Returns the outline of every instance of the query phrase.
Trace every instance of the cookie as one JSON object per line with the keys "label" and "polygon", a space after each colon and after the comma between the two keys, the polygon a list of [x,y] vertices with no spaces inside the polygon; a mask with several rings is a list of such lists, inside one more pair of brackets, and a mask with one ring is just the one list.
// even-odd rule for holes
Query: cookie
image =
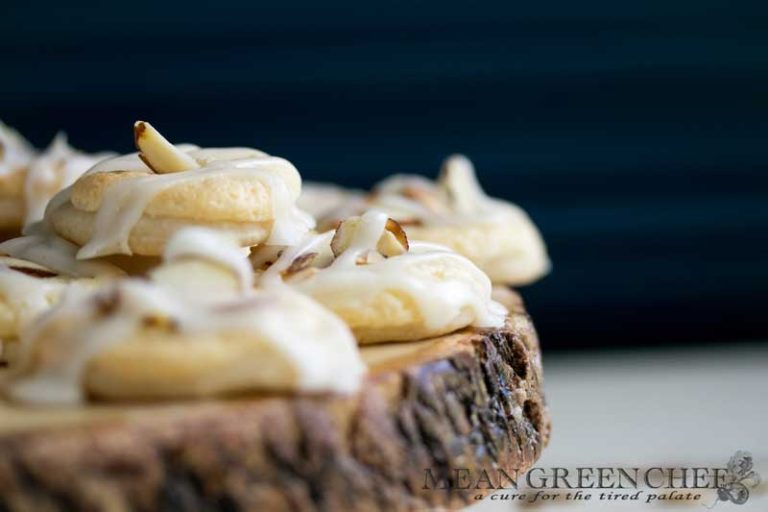
{"label": "cookie", "polygon": [[[352,335],[345,323],[313,300],[285,287],[265,290],[252,290],[252,275],[245,277],[248,286],[241,285],[240,269],[251,269],[234,240],[219,232],[180,232],[171,242],[165,264],[152,272],[149,279],[124,278],[104,285],[95,290],[71,290],[57,306],[21,334],[21,347],[6,383],[6,395],[12,400],[29,403],[75,404],[88,398],[111,400],[178,399],[248,392],[353,392],[365,371]],[[204,237],[218,246],[213,250],[194,244]]]}
{"label": "cookie", "polygon": [[135,126],[135,139],[140,152],[107,160],[97,165],[52,200],[47,209],[45,219],[59,235],[81,246],[78,258],[90,258],[113,254],[161,255],[170,236],[181,229],[192,226],[203,226],[231,233],[243,247],[266,242],[293,243],[313,226],[313,219],[294,206],[301,187],[301,179],[295,167],[287,160],[247,148],[202,149],[189,145],[173,146],[147,123],[137,122]]}
{"label": "cookie", "polygon": [[81,175],[96,163],[112,155],[108,153],[89,154],[76,150],[69,145],[65,134],[59,133],[45,150],[39,153],[15,131],[0,122],[0,229],[8,234],[7,238],[20,234],[22,229],[42,220],[46,205],[55,194],[72,183]]}
{"label": "cookie", "polygon": [[74,287],[89,288],[95,281],[91,279],[74,279],[60,274],[54,270],[31,262],[7,256],[0,256],[0,364],[5,365],[12,363],[16,352],[19,334],[27,327],[34,325],[38,318],[56,305],[67,290]]}
{"label": "cookie", "polygon": [[[485,274],[466,258],[446,248],[434,244],[408,240],[401,226],[381,212],[370,211],[361,216],[344,220],[335,231],[311,236],[300,245],[285,249],[280,257],[260,275],[259,283],[266,287],[279,278],[295,289],[310,296],[341,317],[350,326],[360,344],[396,341],[407,341],[438,336],[471,325],[481,327],[497,327],[503,324],[506,310],[491,299],[491,282]],[[263,265],[261,250],[256,249],[252,259],[257,267]]]}
{"label": "cookie", "polygon": [[47,149],[35,157],[29,165],[24,184],[23,196],[24,206],[24,227],[28,227],[43,219],[45,208],[52,197],[58,192],[72,184],[79,177],[97,163],[115,155],[107,152],[90,154],[79,151],[70,146],[64,133],[58,133]]}
{"label": "cookie", "polygon": [[24,212],[23,194],[25,181],[28,168],[35,156],[34,148],[15,130],[0,122],[0,231],[12,233],[19,231],[22,223]]}
{"label": "cookie", "polygon": [[345,216],[358,214],[369,209],[383,211],[404,226],[410,238],[436,243],[450,248],[468,258],[484,271],[494,283],[516,286],[528,284],[540,278],[549,271],[550,263],[544,243],[538,230],[526,213],[514,204],[487,196],[477,180],[472,163],[465,156],[455,155],[446,159],[437,181],[433,182],[420,176],[395,175],[377,185],[365,199],[351,194],[346,202],[325,213],[317,220],[320,230],[332,229]]}

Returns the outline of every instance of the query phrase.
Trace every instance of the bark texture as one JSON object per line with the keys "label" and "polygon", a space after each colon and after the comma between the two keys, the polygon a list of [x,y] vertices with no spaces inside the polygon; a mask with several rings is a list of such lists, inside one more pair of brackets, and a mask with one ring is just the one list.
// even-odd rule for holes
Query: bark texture
{"label": "bark texture", "polygon": [[504,330],[468,331],[424,343],[406,355],[378,358],[361,394],[351,399],[332,396],[266,397],[192,404],[179,410],[134,415],[124,419],[95,419],[79,423],[0,431],[0,511],[317,511],[381,511],[456,508],[469,504],[476,495],[490,492],[485,484],[475,489],[480,472],[524,471],[534,463],[548,440],[550,425],[542,392],[539,347],[531,322],[519,303]]}

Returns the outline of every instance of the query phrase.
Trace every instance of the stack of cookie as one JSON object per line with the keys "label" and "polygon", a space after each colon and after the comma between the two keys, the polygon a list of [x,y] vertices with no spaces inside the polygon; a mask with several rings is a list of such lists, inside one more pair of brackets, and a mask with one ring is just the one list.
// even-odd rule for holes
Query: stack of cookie
{"label": "stack of cookie", "polygon": [[[341,402],[346,414],[369,414],[365,400],[406,402],[415,399],[382,383],[419,369],[428,383],[435,373],[453,372],[455,386],[485,396],[478,407],[491,407],[492,399],[505,401],[497,419],[466,410],[466,429],[485,421],[500,421],[530,445],[475,455],[508,465],[513,451],[518,463],[531,464],[549,434],[540,389],[540,369],[536,336],[517,296],[506,287],[530,282],[547,272],[549,264],[541,237],[525,213],[513,204],[487,197],[477,182],[472,164],[461,155],[448,158],[436,183],[420,177],[395,175],[368,194],[318,185],[303,188],[298,170],[287,160],[252,148],[208,148],[172,144],[149,123],[138,121],[133,128],[137,153],[106,158],[73,152],[59,138],[45,154],[38,157],[18,135],[3,126],[3,180],[25,183],[26,195],[5,198],[0,213],[4,225],[19,229],[24,222],[24,235],[0,243],[0,335],[2,339],[0,390],[10,410],[23,411],[39,406],[93,409],[108,404],[249,397],[259,402],[265,394],[290,402],[324,395],[324,410],[337,410]],[[499,374],[486,383],[466,371],[473,365],[493,364]],[[440,407],[434,413],[455,423],[464,412]],[[3,492],[24,494],[4,486],[0,467],[0,506]],[[481,437],[466,438],[466,444],[496,442]],[[328,429],[341,436],[347,430],[343,422]],[[134,499],[120,490],[127,507]],[[450,361],[447,367],[432,366],[438,361]]]}
{"label": "stack of cookie", "polygon": [[[506,284],[525,283],[547,271],[548,262],[540,236],[526,215],[513,205],[486,197],[477,182],[471,163],[462,156],[449,157],[436,184],[414,176],[396,176],[379,185],[371,195],[341,194],[317,221],[296,206],[301,194],[301,177],[290,161],[250,148],[200,148],[190,145],[173,145],[148,123],[138,121],[133,129],[137,153],[102,160],[68,186],[73,173],[64,171],[92,158],[64,151],[58,139],[48,154],[36,159],[20,137],[7,129],[9,177],[26,173],[27,181],[44,162],[63,173],[55,183],[62,189],[48,200],[43,219],[27,224],[27,236],[5,241],[2,286],[7,321],[3,325],[7,396],[17,400],[41,402],[80,401],[86,397],[131,398],[180,397],[266,389],[354,390],[363,372],[356,344],[419,340],[444,335],[466,327],[501,328],[507,311],[492,298],[492,280]],[[268,326],[256,321],[266,310],[274,324],[285,314],[285,325],[273,327],[277,337],[264,336]],[[317,322],[324,328],[302,334],[297,343],[298,328]],[[283,368],[270,378],[248,368]],[[291,327],[295,314],[306,318]]]}

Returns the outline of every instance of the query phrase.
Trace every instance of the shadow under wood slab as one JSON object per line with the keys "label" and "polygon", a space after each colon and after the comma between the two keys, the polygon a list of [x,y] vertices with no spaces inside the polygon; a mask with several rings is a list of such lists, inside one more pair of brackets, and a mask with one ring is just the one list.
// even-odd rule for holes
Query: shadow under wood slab
{"label": "shadow under wood slab", "polygon": [[268,397],[168,404],[92,405],[78,409],[32,409],[0,404],[0,511],[236,511],[271,511],[420,510],[435,507],[459,508],[481,492],[424,488],[427,468],[437,480],[456,486],[454,469],[524,471],[538,458],[549,437],[549,419],[542,392],[540,356],[536,334],[527,315],[519,304],[503,330],[462,331],[442,338],[414,343],[365,347],[362,354],[372,369],[359,395],[348,399],[336,396]]}

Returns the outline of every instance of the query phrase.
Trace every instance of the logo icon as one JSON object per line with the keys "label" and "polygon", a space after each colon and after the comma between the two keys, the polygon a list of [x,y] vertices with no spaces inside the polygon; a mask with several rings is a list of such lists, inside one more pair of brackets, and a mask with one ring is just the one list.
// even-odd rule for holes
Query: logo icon
{"label": "logo icon", "polygon": [[751,454],[745,451],[737,451],[730,459],[727,465],[725,477],[717,489],[717,499],[710,508],[712,508],[721,501],[726,502],[730,501],[734,504],[739,505],[746,503],[750,496],[749,489],[757,486],[760,482],[760,477],[758,473],[753,470],[753,460]]}

